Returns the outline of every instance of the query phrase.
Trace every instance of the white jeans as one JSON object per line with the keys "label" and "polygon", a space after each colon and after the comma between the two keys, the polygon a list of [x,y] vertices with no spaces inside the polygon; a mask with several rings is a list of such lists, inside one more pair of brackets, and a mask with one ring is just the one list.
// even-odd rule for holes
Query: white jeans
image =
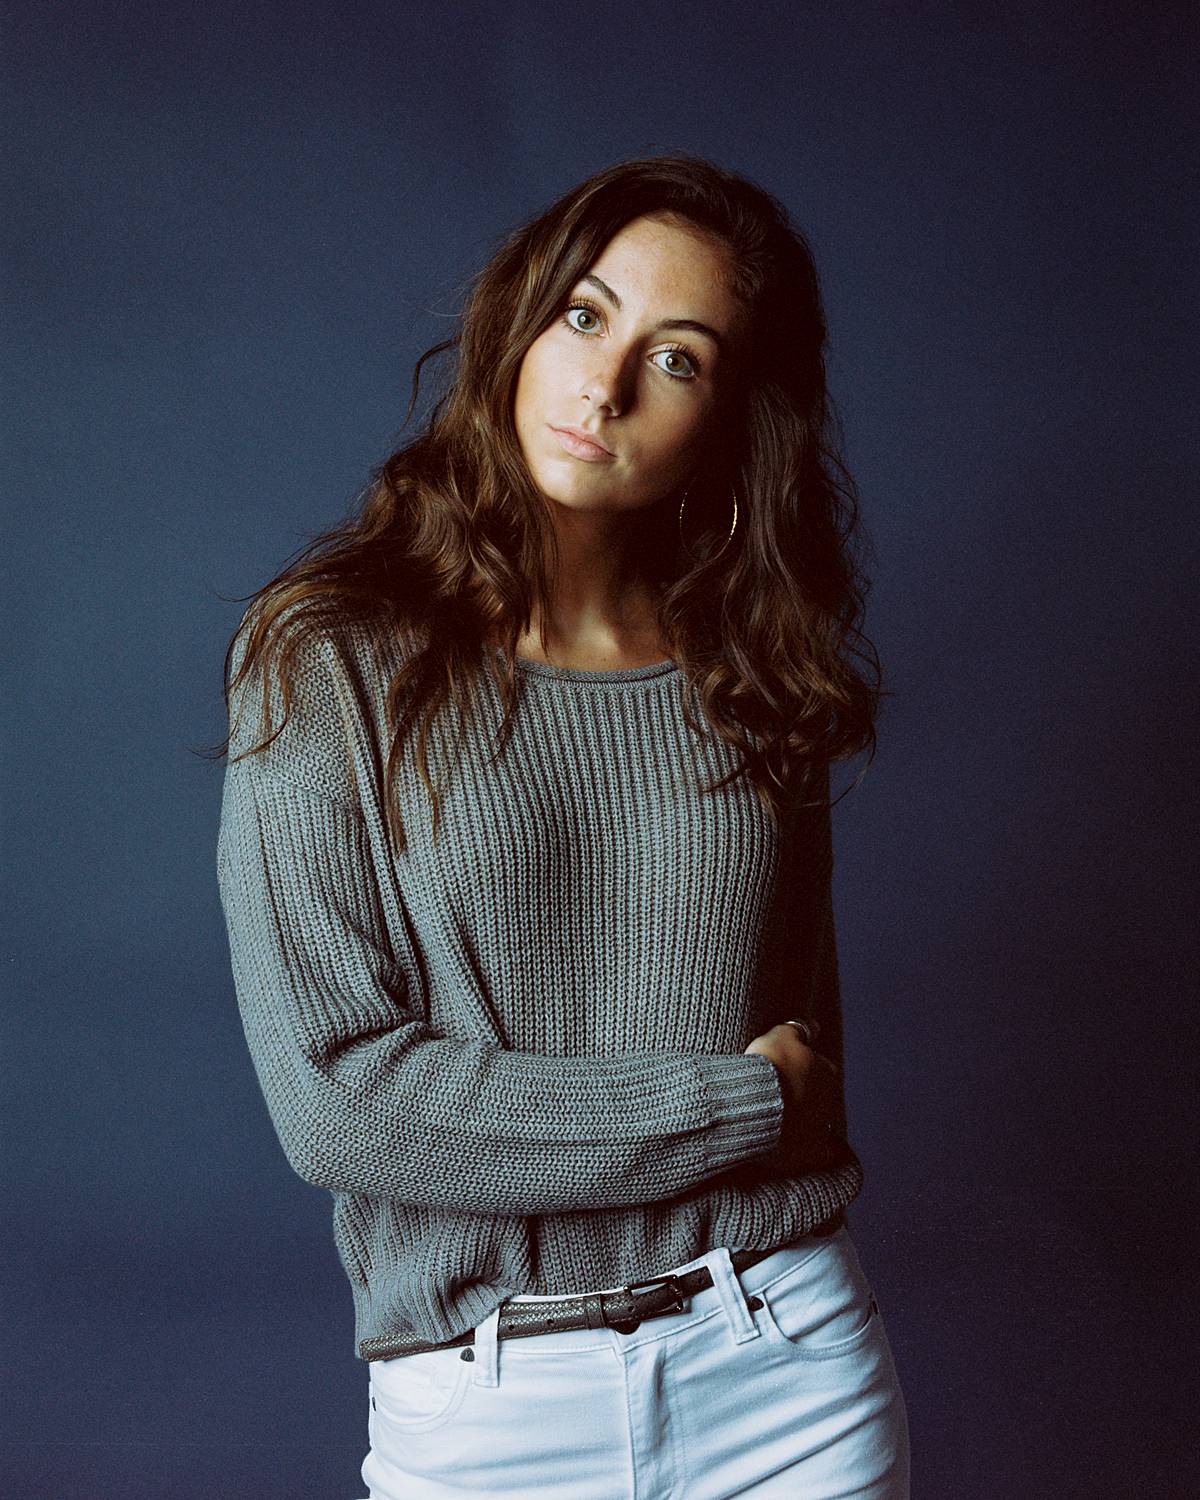
{"label": "white jeans", "polygon": [[736,1275],[727,1248],[717,1248],[673,1270],[708,1266],[715,1284],[691,1298],[685,1311],[643,1321],[633,1334],[600,1327],[497,1340],[498,1308],[476,1328],[473,1362],[457,1347],[370,1363],[369,1443],[361,1473],[372,1500],[546,1495],[557,1500],[722,1500],[735,1495],[771,1500],[909,1500],[909,1436],[906,1410],[881,1312],[845,1224],[829,1237],[806,1236]]}

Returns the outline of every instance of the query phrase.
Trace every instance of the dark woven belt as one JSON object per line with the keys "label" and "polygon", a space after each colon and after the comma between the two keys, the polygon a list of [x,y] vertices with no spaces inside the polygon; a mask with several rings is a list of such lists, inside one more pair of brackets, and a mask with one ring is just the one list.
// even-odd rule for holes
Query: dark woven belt
{"label": "dark woven belt", "polygon": [[[631,1282],[614,1292],[582,1294],[526,1303],[501,1303],[496,1338],[528,1337],[545,1333],[605,1326],[626,1334],[635,1331],[644,1320],[685,1311],[689,1299],[713,1285],[712,1275],[703,1265],[688,1272]],[[407,1334],[360,1341],[358,1354],[365,1360],[376,1361],[442,1349],[470,1346],[476,1341],[474,1327],[441,1344],[426,1342]],[[781,1246],[763,1250],[731,1251],[731,1263],[736,1274],[774,1254]],[[842,1212],[809,1233],[821,1236],[831,1235],[845,1221]]]}

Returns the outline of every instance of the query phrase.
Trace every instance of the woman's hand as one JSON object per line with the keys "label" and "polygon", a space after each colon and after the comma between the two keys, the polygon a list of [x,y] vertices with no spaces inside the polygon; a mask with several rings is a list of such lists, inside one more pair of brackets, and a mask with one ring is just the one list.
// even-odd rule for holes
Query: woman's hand
{"label": "woman's hand", "polygon": [[782,1147],[799,1151],[805,1165],[812,1169],[827,1165],[835,1153],[835,1141],[832,1133],[840,1087],[840,1074],[835,1065],[804,1042],[796,1027],[780,1023],[745,1047],[745,1053],[756,1053],[766,1056],[778,1068],[786,1105]]}

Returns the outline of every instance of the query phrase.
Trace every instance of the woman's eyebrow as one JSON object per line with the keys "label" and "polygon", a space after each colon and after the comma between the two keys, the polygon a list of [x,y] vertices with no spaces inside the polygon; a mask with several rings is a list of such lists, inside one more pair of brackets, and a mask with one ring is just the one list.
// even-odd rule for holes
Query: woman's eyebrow
{"label": "woman's eyebrow", "polygon": [[[698,321],[689,319],[667,319],[659,323],[658,327],[665,329],[684,329],[702,333],[711,339],[719,350],[723,351],[724,346],[721,336],[708,325]],[[580,279],[590,284],[608,298],[617,310],[621,310],[622,304],[617,294],[599,277],[591,273],[586,273]]]}

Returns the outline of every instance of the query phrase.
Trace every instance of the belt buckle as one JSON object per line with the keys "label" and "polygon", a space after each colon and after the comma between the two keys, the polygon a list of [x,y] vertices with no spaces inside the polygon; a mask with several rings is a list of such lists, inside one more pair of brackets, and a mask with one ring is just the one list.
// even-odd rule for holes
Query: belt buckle
{"label": "belt buckle", "polygon": [[670,1304],[651,1312],[634,1314],[640,1319],[667,1315],[686,1310],[687,1300],[678,1284],[678,1278],[674,1275],[665,1275],[632,1282],[624,1285],[622,1289],[633,1296],[634,1290],[659,1285],[670,1285],[674,1291],[674,1299]]}

